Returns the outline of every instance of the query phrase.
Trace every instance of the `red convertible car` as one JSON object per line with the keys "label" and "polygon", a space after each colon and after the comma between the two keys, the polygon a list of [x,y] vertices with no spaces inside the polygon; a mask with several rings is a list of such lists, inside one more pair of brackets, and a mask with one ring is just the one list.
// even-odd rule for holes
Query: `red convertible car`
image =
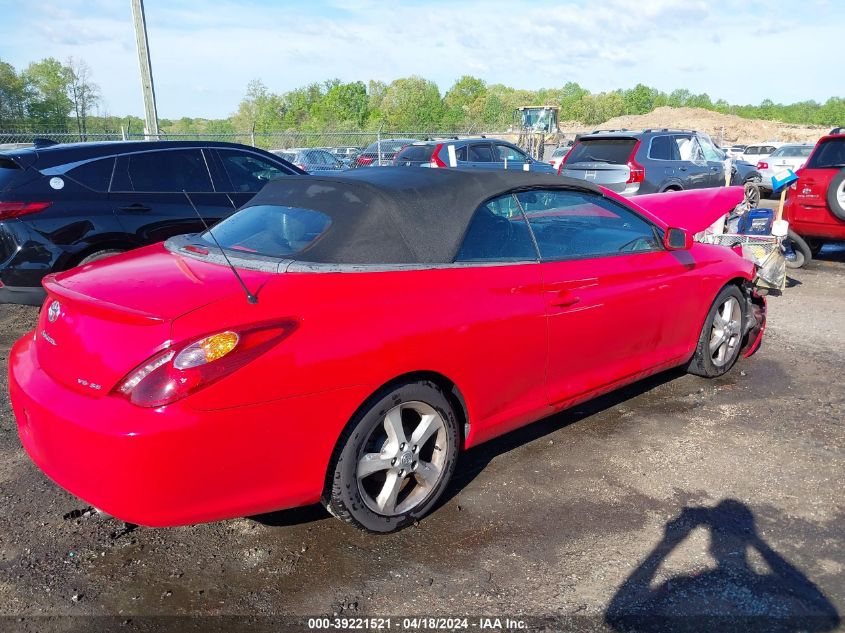
{"label": "red convertible car", "polygon": [[17,342],[10,354],[10,393],[22,443],[35,463],[63,488],[122,520],[150,526],[172,526],[248,515],[321,501],[336,516],[366,531],[389,532],[408,525],[432,510],[449,482],[460,451],[648,375],[679,365],[706,377],[721,375],[760,344],[766,305],[753,289],[754,265],[729,248],[692,242],[692,236],[741,200],[741,189],[697,191],[628,201],[582,181],[520,171],[472,172],[383,168],[332,177],[291,176],[271,182],[243,209],[205,233],[182,237],[45,278],[47,296],[36,329]]}

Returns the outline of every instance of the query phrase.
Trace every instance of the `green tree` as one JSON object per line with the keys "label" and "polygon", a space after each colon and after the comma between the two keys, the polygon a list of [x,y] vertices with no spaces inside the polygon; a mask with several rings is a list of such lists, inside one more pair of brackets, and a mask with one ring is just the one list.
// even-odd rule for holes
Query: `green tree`
{"label": "green tree", "polygon": [[73,108],[73,103],[68,96],[69,80],[67,69],[57,60],[51,57],[30,64],[23,72],[24,79],[31,88],[31,97],[28,104],[27,111],[29,118],[35,122],[42,124],[56,130],[67,130],[69,116]]}
{"label": "green tree", "polygon": [[17,73],[13,66],[0,60],[0,124],[19,123],[24,122],[27,115],[27,107],[30,96],[29,89],[24,78]]}
{"label": "green tree", "polygon": [[341,129],[348,130],[361,129],[366,121],[368,110],[368,96],[366,87],[363,82],[343,83],[336,81],[331,84],[323,97],[315,103],[312,109],[312,114],[315,123],[322,129]]}
{"label": "green tree", "polygon": [[655,106],[655,101],[658,95],[658,91],[643,84],[637,84],[633,89],[624,91],[622,94],[624,105],[624,110],[626,114],[644,114],[652,111]]}
{"label": "green tree", "polygon": [[391,129],[397,131],[415,132],[433,130],[440,125],[443,113],[443,106],[438,87],[435,83],[418,76],[411,77],[394,80],[387,88],[381,106],[385,124]]}
{"label": "green tree", "polygon": [[83,137],[87,132],[87,126],[88,118],[99,103],[100,99],[99,86],[92,81],[90,68],[84,60],[76,60],[70,56],[64,69],[64,73],[67,84],[66,88],[69,99],[70,98],[75,115],[78,134]]}
{"label": "green tree", "polygon": [[465,130],[474,125],[478,126],[485,104],[485,98],[487,94],[486,84],[483,80],[468,75],[464,75],[454,83],[446,93],[443,100],[444,113],[442,123],[445,128],[455,130]]}

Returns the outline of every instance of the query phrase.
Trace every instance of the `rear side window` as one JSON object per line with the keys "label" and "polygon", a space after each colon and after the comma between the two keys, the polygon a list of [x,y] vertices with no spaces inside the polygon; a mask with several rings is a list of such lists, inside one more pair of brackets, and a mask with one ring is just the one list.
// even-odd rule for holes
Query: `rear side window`
{"label": "rear side window", "polygon": [[151,152],[132,154],[127,157],[127,172],[131,190],[137,192],[212,192],[213,190],[209,173],[201,150],[176,150],[172,151]]}
{"label": "rear side window", "polygon": [[566,160],[566,164],[593,162],[616,164],[626,164],[630,158],[637,140],[629,137],[619,139],[583,139],[576,144]]}
{"label": "rear side window", "polygon": [[111,180],[115,162],[114,158],[97,160],[86,163],[69,171],[68,176],[86,187],[95,191],[104,192],[108,191]]}
{"label": "rear side window", "polygon": [[659,160],[680,160],[680,156],[678,146],[672,137],[667,135],[656,136],[652,139],[649,152],[649,158]]}
{"label": "rear side window", "polygon": [[484,143],[486,144],[478,144],[470,145],[467,151],[468,161],[473,162],[493,162],[494,160],[491,145]]}
{"label": "rear side window", "polygon": [[[288,175],[280,167],[255,155],[222,149],[218,154],[228,175],[234,192],[258,192],[267,182],[280,176]],[[291,162],[296,162],[296,156],[288,152],[284,157]],[[288,154],[293,158],[286,158]]]}
{"label": "rear side window", "polygon": [[424,145],[409,145],[402,150],[397,156],[397,161],[428,162],[431,158],[433,151],[433,147]]}
{"label": "rear side window", "polygon": [[4,190],[12,185],[17,175],[19,175],[22,171],[18,165],[13,161],[11,159],[0,156],[0,191]]}
{"label": "rear side window", "polygon": [[495,149],[497,153],[497,159],[500,161],[525,161],[529,159],[526,154],[519,150],[510,146],[502,144],[496,144]]}
{"label": "rear side window", "polygon": [[[331,223],[329,216],[317,211],[303,208],[274,205],[258,205],[244,208],[221,222],[210,229],[222,247],[229,250],[250,253],[277,258],[289,257],[303,251],[321,236],[329,227]],[[215,245],[213,237],[206,232],[199,237],[211,246]]]}
{"label": "rear side window", "polygon": [[841,138],[826,140],[816,150],[807,164],[807,168],[840,168],[845,167],[845,139]]}
{"label": "rear side window", "polygon": [[483,262],[536,261],[537,255],[524,217],[513,195],[509,194],[487,202],[476,211],[470,224],[456,259],[459,262]]}

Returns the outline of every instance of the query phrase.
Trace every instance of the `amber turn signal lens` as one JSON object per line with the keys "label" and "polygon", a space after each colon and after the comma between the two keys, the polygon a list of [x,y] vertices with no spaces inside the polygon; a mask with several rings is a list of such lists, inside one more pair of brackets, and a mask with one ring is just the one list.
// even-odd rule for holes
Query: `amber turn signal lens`
{"label": "amber turn signal lens", "polygon": [[227,331],[209,336],[190,345],[181,351],[174,360],[173,365],[176,369],[183,370],[206,364],[222,358],[231,352],[237,347],[239,340],[239,335],[231,331]]}

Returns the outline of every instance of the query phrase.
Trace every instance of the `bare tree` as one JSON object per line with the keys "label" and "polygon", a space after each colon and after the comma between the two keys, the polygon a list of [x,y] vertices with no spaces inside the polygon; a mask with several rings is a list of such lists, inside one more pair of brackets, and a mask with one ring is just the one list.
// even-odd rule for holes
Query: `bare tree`
{"label": "bare tree", "polygon": [[68,95],[72,101],[76,117],[77,127],[81,140],[84,140],[87,130],[87,119],[91,111],[96,108],[100,101],[100,87],[92,81],[90,68],[84,60],[71,57],[67,59],[66,68],[68,83]]}

